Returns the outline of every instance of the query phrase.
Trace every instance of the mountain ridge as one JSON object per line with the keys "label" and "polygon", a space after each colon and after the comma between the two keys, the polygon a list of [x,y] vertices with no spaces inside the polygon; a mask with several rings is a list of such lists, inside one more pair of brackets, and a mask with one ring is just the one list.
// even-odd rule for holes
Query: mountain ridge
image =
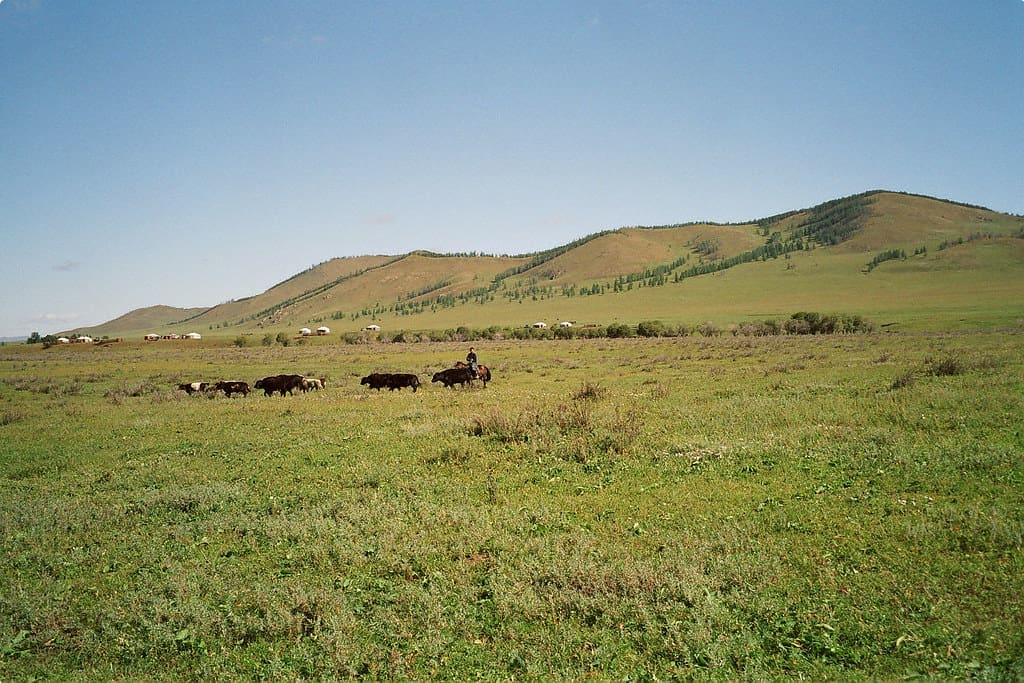
{"label": "mountain ridge", "polygon": [[[547,308],[579,309],[578,301],[564,307],[537,303],[630,291],[633,300],[626,306],[595,305],[589,318],[644,318],[646,304],[662,297],[636,297],[633,290],[679,284],[750,264],[744,271],[756,280],[760,264],[785,258],[788,271],[813,263],[812,254],[831,256],[821,274],[841,268],[843,277],[862,271],[842,259],[888,249],[887,253],[933,254],[952,245],[960,246],[982,234],[993,240],[1024,237],[1024,218],[974,205],[905,192],[873,190],[742,223],[692,222],[658,226],[629,226],[596,232],[547,250],[511,256],[476,253],[440,254],[422,250],[396,255],[371,255],[332,258],[277,283],[263,292],[207,308],[148,307],[132,311],[106,323],[65,333],[126,336],[148,332],[162,333],[185,326],[213,334],[250,334],[331,323],[343,331],[361,330],[369,321],[387,321],[389,328],[429,329],[450,326],[458,317],[450,313],[461,308],[468,323],[494,318],[495,324],[522,325],[521,313],[508,309],[511,302],[523,311],[548,314]],[[734,300],[728,308],[750,317],[771,306],[753,299],[747,313]],[[1010,276],[1021,274],[1009,245],[1002,250],[1011,257]],[[650,316],[663,313],[665,305],[650,306]],[[685,286],[676,291],[685,310]],[[492,315],[478,315],[486,308]]]}

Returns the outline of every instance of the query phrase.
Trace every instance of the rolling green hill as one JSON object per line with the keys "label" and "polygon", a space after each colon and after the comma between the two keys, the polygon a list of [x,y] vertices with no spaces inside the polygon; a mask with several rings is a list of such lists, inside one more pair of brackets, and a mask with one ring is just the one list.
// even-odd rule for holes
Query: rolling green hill
{"label": "rolling green hill", "polygon": [[635,323],[646,320],[693,324],[706,321],[727,324],[788,315],[800,310],[860,314],[882,324],[899,324],[904,330],[1020,326],[1024,320],[1024,217],[1002,214],[980,207],[909,194],[873,191],[742,224],[695,223],[652,227],[630,227],[597,233],[539,253],[520,256],[442,255],[425,252],[332,259],[290,278],[260,294],[206,309],[146,308],[78,333],[128,337],[148,333],[196,331],[216,335],[294,333],[300,328],[328,324],[334,333],[359,331],[372,322],[385,331],[519,326],[570,319],[578,324]]}

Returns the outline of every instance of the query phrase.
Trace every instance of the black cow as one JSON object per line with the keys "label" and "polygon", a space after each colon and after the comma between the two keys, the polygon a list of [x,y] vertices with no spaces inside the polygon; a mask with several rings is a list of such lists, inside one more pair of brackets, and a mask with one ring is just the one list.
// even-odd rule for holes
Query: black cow
{"label": "black cow", "polygon": [[414,394],[420,385],[420,381],[417,375],[409,373],[393,373],[386,376],[386,386],[392,391],[396,389],[400,390],[404,387],[412,387]]}
{"label": "black cow", "polygon": [[361,385],[369,385],[370,388],[379,390],[383,388],[387,388],[391,391],[405,387],[411,387],[414,393],[421,384],[417,375],[409,373],[373,373],[361,379]]}
{"label": "black cow", "polygon": [[432,382],[442,382],[446,388],[451,388],[456,384],[460,384],[464,386],[468,384],[472,387],[473,375],[471,369],[467,367],[463,368],[451,368],[438,372],[433,375]]}
{"label": "black cow", "polygon": [[361,379],[361,385],[368,385],[372,389],[379,390],[387,385],[387,381],[388,375],[384,373],[371,373],[371,374]]}
{"label": "black cow", "polygon": [[192,382],[190,383],[183,383],[178,385],[178,389],[185,391],[190,395],[196,392],[205,392],[212,386],[206,382]]}
{"label": "black cow", "polygon": [[254,385],[254,389],[263,389],[266,396],[270,396],[275,392],[279,392],[282,397],[293,392],[301,387],[303,375],[294,375],[282,374],[261,379],[256,381]]}
{"label": "black cow", "polygon": [[219,381],[211,388],[215,391],[223,391],[227,397],[231,397],[233,393],[239,393],[246,397],[250,391],[249,383],[242,381]]}

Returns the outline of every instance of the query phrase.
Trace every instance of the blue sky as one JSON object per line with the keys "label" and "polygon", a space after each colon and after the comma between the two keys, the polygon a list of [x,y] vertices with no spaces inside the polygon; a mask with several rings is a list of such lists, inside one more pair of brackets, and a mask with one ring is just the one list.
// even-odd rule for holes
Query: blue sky
{"label": "blue sky", "polygon": [[0,278],[0,336],[43,334],[99,323],[148,305],[206,306],[259,293],[309,266],[339,256],[431,250],[524,253],[555,246],[603,229],[704,220],[741,222],[871,189],[905,190],[1024,214],[1024,3],[1020,0],[690,0],[455,2],[235,1],[0,0]]}

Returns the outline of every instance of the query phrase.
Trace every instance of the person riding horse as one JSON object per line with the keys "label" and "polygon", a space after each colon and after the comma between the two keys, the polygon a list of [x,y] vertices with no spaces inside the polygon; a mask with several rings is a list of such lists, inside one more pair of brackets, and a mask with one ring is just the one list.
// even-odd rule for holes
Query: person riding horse
{"label": "person riding horse", "polygon": [[474,348],[470,346],[469,352],[467,355],[466,360],[469,365],[473,378],[478,378],[478,362],[477,355]]}

